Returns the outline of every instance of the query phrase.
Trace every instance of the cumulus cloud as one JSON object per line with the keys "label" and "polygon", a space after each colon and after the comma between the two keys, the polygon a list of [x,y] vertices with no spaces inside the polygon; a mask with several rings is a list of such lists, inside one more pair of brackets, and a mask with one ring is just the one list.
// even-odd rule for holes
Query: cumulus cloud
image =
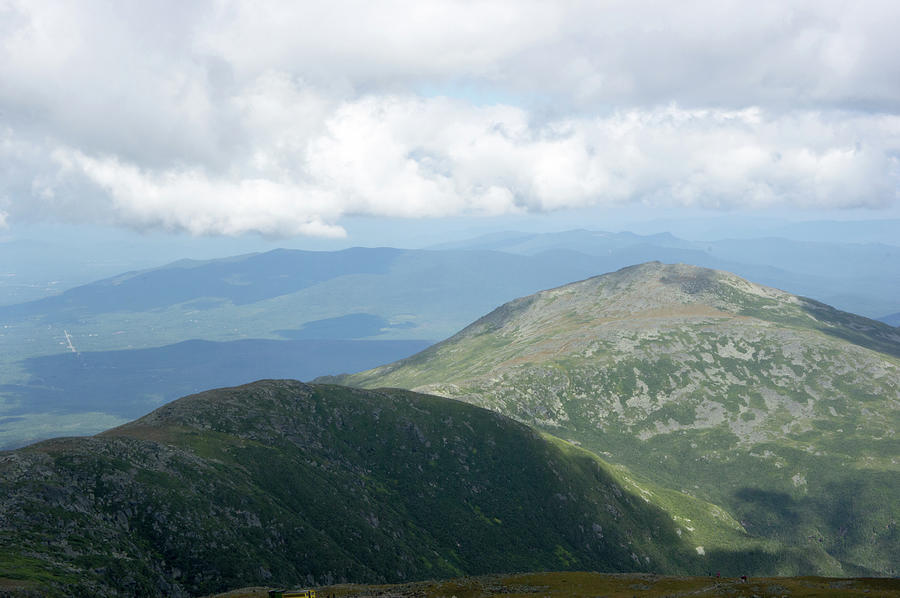
{"label": "cumulus cloud", "polygon": [[203,171],[190,170],[153,173],[143,172],[133,165],[123,164],[114,158],[95,159],[76,151],[57,151],[53,155],[66,171],[75,169],[107,193],[111,201],[111,207],[120,221],[137,227],[156,226],[168,229],[185,230],[195,234],[235,234],[251,231],[279,235],[303,234],[322,236],[344,236],[341,228],[323,223],[323,216],[334,218],[336,202],[327,193],[314,188],[305,188],[289,183],[282,183],[260,178],[233,180],[210,179]]}
{"label": "cumulus cloud", "polygon": [[489,2],[251,4],[242,2],[105,4],[0,0],[0,222],[32,218],[104,221],[139,228],[157,227],[203,234],[342,235],[341,217],[352,214],[417,218],[469,214],[499,214],[638,202],[648,206],[876,208],[897,203],[900,175],[900,42],[889,27],[900,15],[897,4],[873,2],[852,9],[839,2],[777,2],[599,3]]}

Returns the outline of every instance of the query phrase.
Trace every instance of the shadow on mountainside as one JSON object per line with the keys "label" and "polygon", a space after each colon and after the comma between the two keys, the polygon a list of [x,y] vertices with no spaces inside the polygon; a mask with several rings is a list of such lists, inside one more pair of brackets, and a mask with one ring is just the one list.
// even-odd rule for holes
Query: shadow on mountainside
{"label": "shadow on mountainside", "polygon": [[900,544],[900,505],[895,490],[900,487],[900,474],[891,471],[857,470],[851,468],[843,472],[831,472],[841,477],[813,482],[806,496],[794,497],[786,493],[744,487],[735,492],[734,514],[749,533],[758,537],[778,540],[784,544],[793,555],[788,561],[808,562],[814,566],[795,570],[796,574],[819,568],[824,558],[838,561],[845,575],[895,575],[899,567],[897,548]]}
{"label": "shadow on mountainside", "polygon": [[827,335],[835,337],[869,349],[896,357],[900,357],[900,330],[882,322],[838,310],[830,306],[808,298],[802,298],[801,308],[816,320],[815,328]]}

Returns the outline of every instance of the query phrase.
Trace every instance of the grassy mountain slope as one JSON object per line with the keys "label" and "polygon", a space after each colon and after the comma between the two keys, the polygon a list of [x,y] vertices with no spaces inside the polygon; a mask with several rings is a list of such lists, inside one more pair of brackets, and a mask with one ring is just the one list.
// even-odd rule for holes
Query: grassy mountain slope
{"label": "grassy mountain slope", "polygon": [[[522,424],[464,403],[400,390],[372,391],[286,381],[262,381],[245,386],[205,392],[175,401],[138,420],[91,438],[57,439],[0,454],[0,587],[16,584],[52,594],[66,592],[81,595],[187,595],[244,586],[397,581],[516,570],[703,571],[713,566],[740,574],[750,566],[768,567],[776,558],[751,542],[740,552],[709,551],[700,557],[686,522],[674,522],[631,482],[589,453],[555,439],[549,441]],[[723,513],[704,513],[708,505],[692,500],[701,517],[719,520],[726,534],[745,536]]]}
{"label": "grassy mountain slope", "polygon": [[370,387],[402,387],[458,398],[525,421],[625,465],[661,485],[692,494],[724,507],[750,533],[808,553],[817,573],[892,573],[900,569],[900,439],[900,333],[891,327],[725,273],[691,266],[648,263],[508,302],[449,339],[403,361],[339,379],[342,383]]}

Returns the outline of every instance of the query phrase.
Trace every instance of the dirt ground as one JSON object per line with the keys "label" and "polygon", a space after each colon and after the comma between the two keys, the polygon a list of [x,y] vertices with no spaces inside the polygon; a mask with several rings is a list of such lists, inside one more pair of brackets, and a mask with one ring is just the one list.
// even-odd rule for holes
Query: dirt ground
{"label": "dirt ground", "polygon": [[[871,597],[900,597],[900,578],[858,578],[784,577],[740,579],[734,578],[662,576],[645,574],[606,574],[583,572],[545,573],[498,575],[387,585],[368,585],[346,584],[316,588],[319,598],[486,598],[502,595],[506,598],[666,598],[689,597],[694,598],[715,597],[744,598]],[[219,594],[214,598],[267,598],[269,588],[255,587]]]}

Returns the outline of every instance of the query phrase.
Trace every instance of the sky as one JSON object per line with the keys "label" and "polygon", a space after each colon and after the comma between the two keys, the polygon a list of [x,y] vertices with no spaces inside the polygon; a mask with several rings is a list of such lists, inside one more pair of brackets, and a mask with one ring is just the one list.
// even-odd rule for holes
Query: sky
{"label": "sky", "polygon": [[304,239],[323,244],[389,241],[392,235],[417,230],[420,244],[444,234],[507,228],[623,227],[642,219],[705,215],[763,218],[900,218],[900,3],[893,1],[658,1],[350,2],[173,1],[141,2],[0,0],[0,234],[39,230],[115,230],[130,234],[208,238]]}

